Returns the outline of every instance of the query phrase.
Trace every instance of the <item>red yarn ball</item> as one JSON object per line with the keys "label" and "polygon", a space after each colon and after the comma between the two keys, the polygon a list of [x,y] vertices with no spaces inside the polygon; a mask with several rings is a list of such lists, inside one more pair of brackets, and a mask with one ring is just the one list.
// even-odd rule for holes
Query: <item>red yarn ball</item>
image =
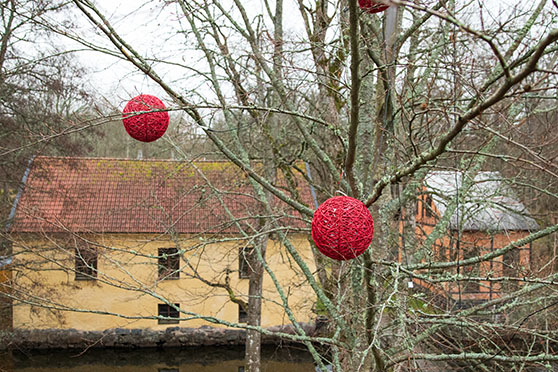
{"label": "red yarn ball", "polygon": [[336,260],[347,260],[355,258],[363,253],[368,247],[372,240],[374,229],[373,219],[367,207],[360,200],[345,196],[338,196],[329,199],[319,206],[314,214],[311,226],[312,237],[318,249],[325,255]]}
{"label": "red yarn ball", "polygon": [[123,124],[128,134],[135,139],[144,142],[151,142],[156,140],[164,134],[169,124],[169,117],[168,112],[164,111],[150,112],[139,114],[135,113],[156,110],[165,109],[165,106],[161,100],[154,96],[150,95],[140,95],[133,98],[128,102],[123,111]]}
{"label": "red yarn ball", "polygon": [[382,12],[389,8],[389,6],[384,4],[378,3],[371,0],[358,0],[359,7],[363,10],[371,14],[376,13]]}

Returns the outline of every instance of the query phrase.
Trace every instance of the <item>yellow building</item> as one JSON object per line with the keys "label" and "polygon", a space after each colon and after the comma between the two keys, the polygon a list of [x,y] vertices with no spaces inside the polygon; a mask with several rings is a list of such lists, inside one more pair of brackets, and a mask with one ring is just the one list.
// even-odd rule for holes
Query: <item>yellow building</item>
{"label": "yellow building", "polygon": [[[31,163],[22,194],[18,198],[10,232],[13,240],[13,289],[14,296],[13,329],[73,329],[87,331],[99,331],[116,328],[161,330],[170,326],[189,327],[211,326],[226,327],[245,322],[247,312],[239,303],[247,301],[249,268],[246,257],[258,235],[262,217],[246,175],[228,162],[202,162],[191,164],[173,161],[37,157]],[[278,241],[271,238],[267,241],[266,263],[277,277],[298,322],[310,322],[313,317],[312,309],[315,299],[301,271]],[[274,219],[281,228],[290,229],[290,239],[312,271],[313,260],[306,230],[307,224],[299,215],[274,204],[274,214],[265,219]],[[262,327],[289,324],[281,299],[269,274],[264,273]],[[311,200],[309,190],[299,190],[304,200]]]}

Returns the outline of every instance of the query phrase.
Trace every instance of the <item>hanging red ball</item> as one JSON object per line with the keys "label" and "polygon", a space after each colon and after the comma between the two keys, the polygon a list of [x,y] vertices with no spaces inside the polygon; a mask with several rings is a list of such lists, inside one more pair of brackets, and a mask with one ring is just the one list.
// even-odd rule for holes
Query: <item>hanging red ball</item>
{"label": "hanging red ball", "polygon": [[382,12],[389,8],[389,6],[384,4],[375,2],[371,0],[358,0],[359,7],[363,10],[367,12],[372,14]]}
{"label": "hanging red ball", "polygon": [[150,95],[140,95],[133,98],[128,102],[123,111],[123,124],[128,134],[133,138],[139,141],[146,142],[152,142],[164,135],[169,123],[169,114],[165,111],[148,112],[139,114],[141,112],[156,110],[161,110],[166,108],[162,101],[157,97]]}
{"label": "hanging red ball", "polygon": [[374,224],[373,219],[367,207],[360,201],[351,197],[343,196],[338,196],[329,199],[319,206],[314,214],[311,225],[312,237],[317,247],[321,253],[336,260],[347,260],[355,258],[362,254],[368,247],[372,240],[374,229]]}

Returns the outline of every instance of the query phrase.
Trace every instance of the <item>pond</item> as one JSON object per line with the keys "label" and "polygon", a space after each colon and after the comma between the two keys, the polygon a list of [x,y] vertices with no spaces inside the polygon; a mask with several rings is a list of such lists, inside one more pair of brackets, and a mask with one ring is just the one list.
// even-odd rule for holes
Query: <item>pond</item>
{"label": "pond", "polygon": [[[204,347],[202,348],[163,349],[137,349],[133,350],[119,349],[62,350],[36,351],[13,351],[9,353],[0,353],[0,372],[72,372],[76,371],[91,372],[208,372],[242,372],[244,368],[244,349],[240,347]],[[286,348],[265,346],[262,352],[262,372],[315,372],[312,357],[301,348]]]}

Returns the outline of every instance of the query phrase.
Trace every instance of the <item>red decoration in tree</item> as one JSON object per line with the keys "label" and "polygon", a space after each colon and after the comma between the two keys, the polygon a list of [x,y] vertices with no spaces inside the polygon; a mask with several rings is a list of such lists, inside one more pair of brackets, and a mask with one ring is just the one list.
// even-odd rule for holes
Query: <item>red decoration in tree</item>
{"label": "red decoration in tree", "polygon": [[382,12],[389,8],[389,6],[384,4],[375,2],[371,0],[358,0],[359,7],[363,10],[367,12],[372,14]]}
{"label": "red decoration in tree", "polygon": [[164,111],[149,112],[141,114],[137,114],[140,112],[165,109],[165,106],[161,100],[154,96],[150,95],[140,95],[133,98],[128,102],[123,111],[123,123],[128,134],[135,139],[144,142],[151,142],[161,137],[165,132],[169,123],[169,117],[168,112]]}
{"label": "red decoration in tree", "polygon": [[319,206],[314,215],[311,226],[312,237],[316,245],[320,252],[329,257],[338,260],[347,260],[355,258],[361,254],[367,249],[371,242],[373,237],[374,225],[372,217],[366,206],[360,200],[345,196],[338,196],[329,199]]}

